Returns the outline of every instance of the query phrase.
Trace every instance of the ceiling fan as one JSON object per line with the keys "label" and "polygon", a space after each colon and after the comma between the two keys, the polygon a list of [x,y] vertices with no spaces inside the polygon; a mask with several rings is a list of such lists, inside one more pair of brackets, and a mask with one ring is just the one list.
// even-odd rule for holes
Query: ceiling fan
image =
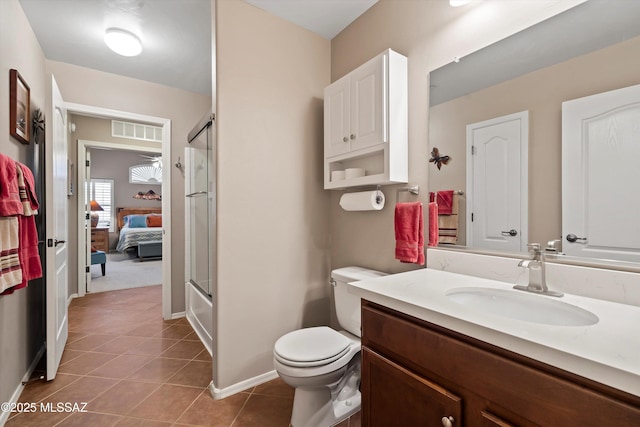
{"label": "ceiling fan", "polygon": [[162,156],[151,156],[140,154],[140,156],[145,158],[149,160],[150,164],[151,162],[154,167],[161,169],[162,167]]}

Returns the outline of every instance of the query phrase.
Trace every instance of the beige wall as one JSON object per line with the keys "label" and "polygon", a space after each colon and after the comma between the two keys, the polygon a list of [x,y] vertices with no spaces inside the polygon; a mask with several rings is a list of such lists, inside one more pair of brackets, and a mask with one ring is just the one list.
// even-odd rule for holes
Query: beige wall
{"label": "beige wall", "polygon": [[[187,134],[197,122],[211,108],[211,97],[157,84],[54,61],[47,61],[47,71],[54,75],[63,97],[68,102],[163,118],[171,120],[171,158],[167,160],[172,163],[183,155]],[[184,176],[176,170],[172,175],[171,191],[172,239],[171,258],[172,314],[185,311],[184,280]],[[70,158],[76,159],[77,141],[71,140],[69,144]],[[77,292],[77,276],[70,274],[70,293]],[[77,258],[77,244],[70,246],[70,258]],[[74,227],[74,213],[71,213],[70,228]],[[75,195],[70,202],[74,207],[77,202]],[[75,208],[71,207],[69,212],[74,212]]]}
{"label": "beige wall", "polygon": [[[32,110],[36,108],[45,109],[45,58],[32,30],[17,0],[1,0],[0,6],[0,152],[32,167],[34,144],[24,145],[9,136],[9,69],[17,69],[30,87],[31,105]],[[0,296],[0,402],[9,402],[13,394],[18,388],[39,350],[43,349],[45,337],[43,325],[44,307],[44,286],[41,280],[33,280],[27,288],[16,291],[13,295]],[[42,194],[37,195],[42,201]]]}
{"label": "beige wall", "polygon": [[640,36],[608,48],[530,73],[518,78],[433,107],[430,112],[430,145],[439,147],[456,160],[440,171],[431,169],[429,186],[433,189],[457,188],[465,189],[466,138],[465,125],[521,111],[528,110],[530,123],[529,140],[529,240],[533,242],[546,242],[562,236],[561,211],[561,103],[565,101],[633,85],[640,84],[640,56],[633,53],[640,51]]}
{"label": "beige wall", "polygon": [[[377,4],[332,40],[332,80],[335,80],[385,49],[389,47],[409,57],[409,183],[420,185],[421,191],[418,197],[401,196],[401,200],[418,200],[427,203],[429,145],[428,136],[428,72],[452,61],[455,56],[460,57],[481,48],[581,2],[582,0],[541,1],[519,0],[506,1],[487,0],[456,8],[450,7],[446,1],[380,0]],[[331,198],[331,268],[354,264],[390,272],[398,272],[416,267],[395,261],[394,255],[393,209],[396,197],[395,186],[384,187],[387,204],[381,212],[345,212],[340,209],[338,203],[341,192],[333,192]]]}
{"label": "beige wall", "polygon": [[322,163],[323,142],[322,133],[323,89],[330,81],[330,42],[241,1],[220,0],[217,7],[218,169],[218,281],[214,296],[216,323],[214,383],[220,389],[273,370],[272,353],[274,342],[284,333],[305,326],[327,324],[329,320],[329,219],[328,194],[323,190]]}

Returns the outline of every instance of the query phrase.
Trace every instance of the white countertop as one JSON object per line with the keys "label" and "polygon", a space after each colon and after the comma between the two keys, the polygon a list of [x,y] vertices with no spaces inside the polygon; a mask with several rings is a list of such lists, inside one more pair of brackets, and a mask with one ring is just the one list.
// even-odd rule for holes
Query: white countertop
{"label": "white countertop", "polygon": [[599,317],[599,322],[590,326],[554,326],[514,320],[473,309],[451,301],[444,293],[451,289],[465,287],[481,287],[501,289],[512,289],[507,283],[432,269],[422,269],[414,271],[350,283],[349,292],[367,300],[503,348],[635,395],[640,396],[640,307],[566,294],[560,298],[527,294],[540,298],[551,298],[586,309]]}

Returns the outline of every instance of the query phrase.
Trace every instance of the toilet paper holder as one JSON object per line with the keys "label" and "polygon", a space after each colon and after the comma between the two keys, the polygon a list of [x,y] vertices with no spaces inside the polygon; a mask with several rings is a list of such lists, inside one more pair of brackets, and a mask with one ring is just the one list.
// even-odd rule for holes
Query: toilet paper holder
{"label": "toilet paper holder", "polygon": [[356,211],[381,210],[384,206],[385,200],[385,196],[381,189],[380,185],[376,185],[375,189],[368,187],[362,187],[345,192],[340,198],[340,206],[347,211]]}
{"label": "toilet paper holder", "polygon": [[[375,190],[377,191],[376,199],[375,200],[377,204],[381,203],[382,202],[384,197],[384,193],[382,192],[381,187],[380,185],[377,185]],[[361,187],[358,189],[354,189],[356,190],[352,192],[365,191],[366,191],[367,187]],[[368,187],[370,192],[371,191],[372,191],[371,187]],[[349,191],[346,192],[349,193]]]}
{"label": "toilet paper holder", "polygon": [[383,202],[384,198],[384,193],[381,192],[380,186],[377,186],[376,191],[377,191],[376,196],[376,203],[379,204]]}

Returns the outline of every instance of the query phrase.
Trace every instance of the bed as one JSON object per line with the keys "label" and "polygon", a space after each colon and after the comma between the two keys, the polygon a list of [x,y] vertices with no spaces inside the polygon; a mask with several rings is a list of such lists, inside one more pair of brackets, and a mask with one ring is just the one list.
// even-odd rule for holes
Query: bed
{"label": "bed", "polygon": [[[162,208],[138,208],[117,208],[116,214],[119,231],[119,238],[116,250],[120,252],[124,252],[128,249],[137,248],[141,242],[155,242],[162,241],[162,229],[161,222]],[[154,217],[147,221],[148,216]]]}

